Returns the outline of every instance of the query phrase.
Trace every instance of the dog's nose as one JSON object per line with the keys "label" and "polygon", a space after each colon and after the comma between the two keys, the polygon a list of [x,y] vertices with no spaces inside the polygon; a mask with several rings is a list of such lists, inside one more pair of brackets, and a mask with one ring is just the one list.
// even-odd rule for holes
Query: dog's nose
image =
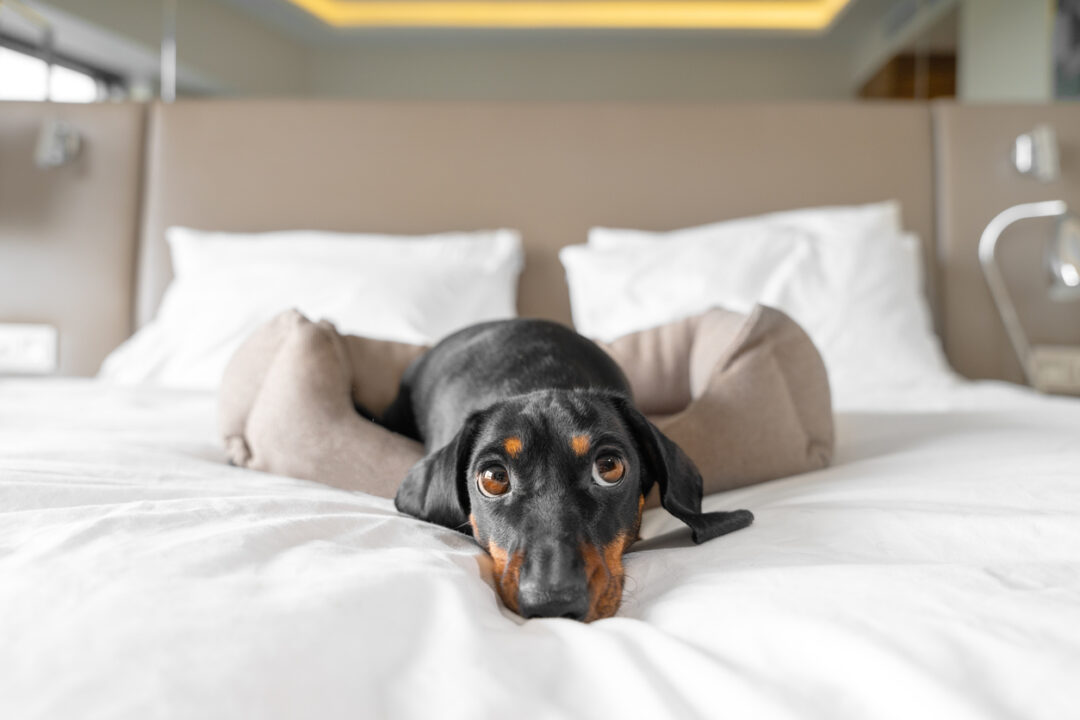
{"label": "dog's nose", "polygon": [[580,592],[557,591],[557,593],[551,593],[540,595],[534,595],[519,593],[519,611],[523,618],[567,618],[580,621],[584,620],[588,612],[588,599],[587,594]]}
{"label": "dog's nose", "polygon": [[545,546],[535,546],[526,550],[518,586],[518,602],[520,614],[524,617],[566,617],[583,621],[588,612],[589,600],[583,558],[578,551],[567,543],[555,543]]}

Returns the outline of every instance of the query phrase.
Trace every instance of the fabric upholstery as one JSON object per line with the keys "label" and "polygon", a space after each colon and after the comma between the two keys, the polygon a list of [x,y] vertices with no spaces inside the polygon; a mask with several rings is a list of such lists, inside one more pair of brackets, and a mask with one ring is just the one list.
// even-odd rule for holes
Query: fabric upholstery
{"label": "fabric upholstery", "polygon": [[783,312],[759,305],[748,315],[715,309],[670,325],[618,339],[606,347],[627,373],[641,410],[654,416],[654,423],[692,458],[702,474],[705,495],[764,481],[822,468],[829,464],[834,446],[834,430],[829,384],[823,361],[807,334]]}
{"label": "fabric upholstery", "polygon": [[304,101],[284,100],[193,100],[152,107],[136,303],[139,326],[151,319],[171,276],[164,234],[170,224],[224,231],[310,229],[408,234],[499,227],[514,228],[522,232],[527,259],[519,290],[518,314],[570,323],[569,298],[557,249],[583,240],[593,225],[663,230],[800,207],[900,200],[905,226],[924,239],[928,264],[934,260],[934,235],[931,133],[928,107],[915,103],[662,103],[442,102]]}
{"label": "fabric upholstery", "polygon": [[[718,309],[679,322],[627,336],[604,346],[627,374],[639,408],[688,454],[702,473],[706,494],[825,467],[831,459],[834,438],[828,379],[817,349],[797,324],[778,310],[759,306],[747,316]],[[424,454],[421,444],[388,431],[355,411],[357,404],[378,418],[392,401],[406,367],[426,348],[338,334],[329,322],[314,323],[292,310],[275,318],[249,338],[231,359],[219,395],[220,428],[230,460],[236,465],[315,481],[392,498],[403,475]]]}
{"label": "fabric upholstery", "polygon": [[402,372],[424,347],[339,335],[329,322],[314,323],[295,311],[287,311],[263,326],[239,349],[226,370],[219,399],[219,424],[231,463],[248,468],[316,481],[350,490],[360,490],[383,497],[392,497],[407,470],[424,454],[421,444],[391,432],[358,414],[353,404],[359,402],[376,415],[383,411],[395,394]]}

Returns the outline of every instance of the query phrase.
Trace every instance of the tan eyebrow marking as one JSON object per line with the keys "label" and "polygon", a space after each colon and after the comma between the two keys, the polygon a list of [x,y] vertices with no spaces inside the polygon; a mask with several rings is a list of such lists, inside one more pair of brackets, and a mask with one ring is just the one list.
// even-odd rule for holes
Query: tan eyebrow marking
{"label": "tan eyebrow marking", "polygon": [[516,436],[512,436],[505,439],[503,445],[506,452],[513,458],[517,456],[522,451],[523,445],[521,438]]}
{"label": "tan eyebrow marking", "polygon": [[590,445],[590,437],[587,435],[576,435],[571,438],[571,446],[575,454],[580,457],[585,455],[589,451]]}

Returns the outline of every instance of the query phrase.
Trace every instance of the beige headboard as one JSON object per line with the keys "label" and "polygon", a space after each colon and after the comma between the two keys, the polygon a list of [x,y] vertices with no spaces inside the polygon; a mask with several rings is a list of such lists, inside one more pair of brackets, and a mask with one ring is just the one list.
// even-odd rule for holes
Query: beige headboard
{"label": "beige headboard", "polygon": [[162,231],[172,224],[231,231],[294,228],[405,233],[499,227],[521,229],[528,253],[518,306],[522,314],[570,322],[569,303],[556,249],[584,241],[589,226],[600,225],[666,229],[793,207],[900,199],[906,224],[934,248],[930,111],[926,106],[881,104],[672,105],[512,103],[402,103],[287,101],[197,101],[153,106],[136,306],[138,325],[151,318],[171,273]]}
{"label": "beige headboard", "polygon": [[[943,103],[934,107],[936,153],[938,164],[939,266],[942,317],[946,351],[953,366],[967,377],[1023,381],[1021,368],[996,310],[977,260],[977,245],[983,229],[994,216],[1013,204],[1055,199],[1065,200],[1073,212],[1080,211],[1080,104],[1012,106],[974,106]],[[1080,306],[1050,301],[1046,292],[1048,276],[1041,259],[1043,244],[1053,230],[1051,221],[1028,221],[1007,230],[999,244],[1003,272],[1031,341],[1052,344],[1080,344]],[[1017,173],[1011,164],[1010,150],[1017,135],[1031,130],[1037,123],[1049,123],[1056,130],[1060,146],[1062,172],[1060,180],[1045,184]]]}
{"label": "beige headboard", "polygon": [[[1060,197],[1080,209],[1080,105],[982,106],[902,104],[813,104],[393,103],[282,101],[194,101],[161,106],[98,104],[0,103],[0,322],[45,322],[60,328],[60,374],[93,374],[106,353],[153,314],[171,274],[162,232],[171,224],[230,230],[301,228],[410,233],[503,226],[522,230],[528,253],[519,309],[523,314],[569,321],[568,299],[556,250],[582,240],[591,225],[668,229],[791,207],[899,199],[906,224],[926,242],[929,289],[950,360],[963,375],[1020,380],[1020,372],[978,268],[975,248],[982,228],[997,212],[1015,203]],[[1048,301],[1037,245],[1051,228],[1032,222],[1006,233],[1001,247],[1022,317],[1036,342],[1080,342],[1080,312]],[[1008,163],[1011,140],[1040,121],[1054,125],[1061,141],[1063,180],[1045,185],[1018,175]],[[45,172],[32,167],[33,147],[41,122],[50,116],[70,119],[84,135],[84,152],[74,164]]]}

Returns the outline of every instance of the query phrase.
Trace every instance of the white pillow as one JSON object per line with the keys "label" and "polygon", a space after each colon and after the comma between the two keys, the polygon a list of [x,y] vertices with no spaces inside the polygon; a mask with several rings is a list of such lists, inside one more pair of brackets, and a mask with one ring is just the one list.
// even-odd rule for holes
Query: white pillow
{"label": "white pillow", "polygon": [[805,328],[822,353],[832,382],[834,407],[848,409],[879,404],[875,397],[898,389],[925,388],[953,382],[955,378],[945,360],[940,341],[933,330],[931,314],[923,292],[922,255],[920,238],[911,233],[866,240],[846,245],[819,243],[779,294],[775,306],[788,313]]}
{"label": "white pillow", "polygon": [[516,316],[517,279],[523,266],[523,253],[518,232],[503,230],[410,237],[298,231],[251,234],[214,233],[174,227],[166,232],[175,272],[155,319],[106,358],[99,376],[119,383],[149,383],[177,387],[215,389],[233,352],[254,329],[278,313],[293,307],[315,320],[327,318],[343,333],[421,344],[432,343],[461,328],[477,322]]}
{"label": "white pillow", "polygon": [[714,223],[706,225],[664,232],[652,232],[629,229],[591,228],[588,237],[589,247],[609,249],[660,241],[699,239],[705,240],[716,233],[756,227],[780,225],[797,228],[813,235],[819,242],[848,241],[885,235],[899,235],[902,231],[899,203],[894,200],[870,204],[796,209]]}
{"label": "white pillow", "polygon": [[[954,381],[940,347],[921,288],[921,263],[918,237],[901,234],[898,204],[891,202],[869,205],[791,211],[663,233],[598,228],[591,231],[587,248],[572,251],[566,264],[575,324],[582,317],[583,333],[605,340],[703,311],[716,304],[741,311],[756,302],[778,307],[800,322],[821,351],[830,375],[836,408],[858,407],[865,395],[883,390]],[[787,236],[791,255],[777,262],[779,231],[798,232],[799,241]],[[610,268],[602,281],[581,271],[586,262],[573,256],[584,254],[592,259],[594,273]],[[634,284],[650,288],[651,300],[635,289]],[[625,306],[632,309],[626,313],[604,309]],[[650,302],[647,312],[638,312],[637,306]],[[763,268],[775,267],[763,282]],[[605,282],[611,294],[600,298]],[[730,263],[720,275],[715,268]],[[632,323],[627,315],[635,315],[641,320]]]}
{"label": "white pillow", "polygon": [[746,312],[757,301],[775,305],[791,274],[812,250],[810,235],[793,228],[763,225],[750,227],[716,227],[706,235],[685,235],[676,241],[638,243],[603,250],[586,245],[563,247],[559,257],[566,269],[575,329],[587,337],[605,341],[646,328],[658,326],[715,306]]}

